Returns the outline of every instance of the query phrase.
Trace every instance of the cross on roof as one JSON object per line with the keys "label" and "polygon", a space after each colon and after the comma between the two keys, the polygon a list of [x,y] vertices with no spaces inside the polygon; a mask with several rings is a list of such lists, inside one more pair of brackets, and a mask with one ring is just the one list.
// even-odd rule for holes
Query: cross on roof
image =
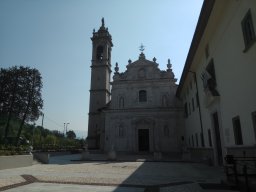
{"label": "cross on roof", "polygon": [[145,47],[142,43],[139,47],[139,49],[142,53],[145,49]]}

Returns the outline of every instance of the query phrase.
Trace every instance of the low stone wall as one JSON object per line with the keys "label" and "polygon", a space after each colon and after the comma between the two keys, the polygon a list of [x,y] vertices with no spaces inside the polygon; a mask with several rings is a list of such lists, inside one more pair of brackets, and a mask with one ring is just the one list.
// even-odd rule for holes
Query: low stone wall
{"label": "low stone wall", "polygon": [[31,155],[15,155],[11,156],[0,156],[0,170],[5,169],[7,169],[21,167],[31,166],[33,163],[33,156]]}
{"label": "low stone wall", "polygon": [[50,155],[50,154],[46,152],[44,153],[41,152],[37,153],[33,153],[34,159],[35,159],[41,162],[41,163],[48,164],[49,163]]}
{"label": "low stone wall", "polygon": [[227,153],[228,155],[232,155],[238,157],[244,157],[242,156],[249,157],[256,157],[256,146],[254,145],[247,146],[241,145],[242,146],[237,145],[235,146],[227,146],[226,149],[227,149]]}
{"label": "low stone wall", "polygon": [[201,162],[205,163],[209,165],[213,165],[214,163],[214,153],[212,148],[188,148],[188,149],[190,153],[190,155],[191,161],[200,162]]}

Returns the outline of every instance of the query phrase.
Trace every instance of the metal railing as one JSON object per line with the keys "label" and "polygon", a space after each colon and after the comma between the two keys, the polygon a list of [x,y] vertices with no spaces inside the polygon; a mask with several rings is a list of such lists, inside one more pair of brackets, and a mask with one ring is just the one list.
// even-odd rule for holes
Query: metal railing
{"label": "metal railing", "polygon": [[235,157],[232,155],[226,155],[225,159],[226,163],[225,168],[227,179],[230,181],[234,181],[236,185],[240,188],[243,187],[245,187],[245,191],[248,192],[252,191],[253,183],[256,184],[256,157]]}

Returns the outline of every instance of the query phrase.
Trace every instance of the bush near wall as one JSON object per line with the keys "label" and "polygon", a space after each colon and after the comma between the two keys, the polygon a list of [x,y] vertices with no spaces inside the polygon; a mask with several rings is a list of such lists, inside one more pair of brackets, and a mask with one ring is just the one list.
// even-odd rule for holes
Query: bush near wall
{"label": "bush near wall", "polygon": [[8,145],[9,146],[4,145],[0,145],[0,156],[4,156],[17,155],[23,155],[28,154],[28,146],[19,146],[19,147]]}

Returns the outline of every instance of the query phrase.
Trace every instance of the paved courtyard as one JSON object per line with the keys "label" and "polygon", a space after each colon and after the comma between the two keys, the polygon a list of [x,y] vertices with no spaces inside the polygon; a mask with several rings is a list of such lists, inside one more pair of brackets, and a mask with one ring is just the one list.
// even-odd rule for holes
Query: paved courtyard
{"label": "paved courtyard", "polygon": [[[223,169],[195,163],[169,162],[120,162],[98,161],[93,162],[79,161],[80,155],[67,155],[65,156],[60,156],[52,157],[49,164],[35,164],[29,167],[0,170],[0,191],[17,192],[27,192],[38,191],[42,192],[59,191],[64,192],[68,191],[77,192],[82,191],[103,192],[131,192],[129,191],[140,192],[144,191],[149,187],[159,187],[161,192],[213,192],[214,190],[206,190],[201,188],[199,184],[204,183],[212,183],[219,184],[225,177],[223,171]],[[221,192],[221,190],[215,190],[218,192]]]}

